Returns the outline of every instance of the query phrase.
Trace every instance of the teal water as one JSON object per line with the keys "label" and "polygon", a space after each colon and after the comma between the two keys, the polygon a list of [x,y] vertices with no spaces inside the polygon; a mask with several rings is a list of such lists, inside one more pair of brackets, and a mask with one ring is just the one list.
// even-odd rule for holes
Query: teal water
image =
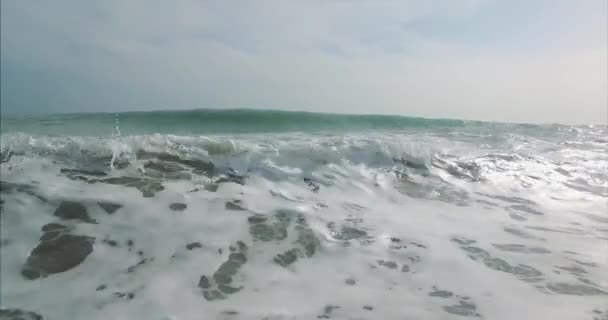
{"label": "teal water", "polygon": [[411,117],[382,115],[349,115],[284,111],[239,109],[230,110],[205,110],[103,113],[70,114],[45,116],[13,117],[3,116],[1,129],[3,133],[12,132],[58,135],[80,135],[103,136],[115,132],[116,120],[122,134],[147,134],[156,133],[189,134],[259,133],[300,131],[305,132],[334,131],[382,130],[410,128],[450,128],[483,125],[483,122],[445,119],[431,119]]}

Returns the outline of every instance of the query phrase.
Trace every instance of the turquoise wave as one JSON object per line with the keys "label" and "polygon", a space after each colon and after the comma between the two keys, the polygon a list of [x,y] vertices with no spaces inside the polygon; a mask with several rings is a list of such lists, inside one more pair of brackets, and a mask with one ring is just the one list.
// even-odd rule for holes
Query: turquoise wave
{"label": "turquoise wave", "polygon": [[[305,132],[379,130],[388,130],[414,128],[427,128],[431,129],[446,128],[495,126],[496,124],[484,122],[448,119],[437,119],[384,115],[356,115],[267,110],[239,109],[220,110],[216,109],[204,109],[200,110],[139,112],[70,114],[30,117],[1,117],[1,133],[16,132],[50,135],[75,135],[106,136],[117,132],[117,126],[123,135],[160,133],[169,134],[224,134],[290,132],[299,131]],[[537,128],[535,124],[530,128]]]}

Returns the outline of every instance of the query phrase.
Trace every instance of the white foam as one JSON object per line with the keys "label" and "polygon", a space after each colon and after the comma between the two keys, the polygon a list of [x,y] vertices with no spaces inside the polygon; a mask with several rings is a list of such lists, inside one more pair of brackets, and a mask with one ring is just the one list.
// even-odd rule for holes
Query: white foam
{"label": "white foam", "polygon": [[[542,292],[539,288],[562,282],[584,285],[575,275],[556,267],[577,265],[587,272],[580,276],[596,284],[591,286],[608,292],[607,225],[588,218],[590,214],[605,219],[606,197],[564,185],[579,177],[597,186],[606,186],[606,180],[593,174],[608,164],[608,157],[593,151],[561,150],[559,161],[545,154],[528,154],[529,145],[511,150],[496,150],[496,146],[473,150],[471,144],[451,138],[396,133],[388,135],[313,136],[304,134],[221,137],[190,137],[163,135],[104,138],[63,138],[2,135],[2,150],[16,153],[1,169],[2,180],[30,184],[36,179],[35,191],[49,200],[49,204],[24,193],[3,194],[4,205],[0,227],[3,243],[0,270],[2,307],[31,310],[52,319],[308,319],[323,315],[328,304],[341,307],[331,311],[331,319],[457,319],[442,308],[459,304],[459,297],[443,299],[429,296],[434,287],[468,297],[484,319],[576,319],[589,317],[593,309],[605,310],[606,295],[581,296]],[[166,189],[147,199],[136,189],[123,186],[69,180],[59,174],[59,168],[83,150],[103,156],[125,157],[135,162],[138,149],[175,154],[193,159],[204,159],[251,174],[246,184],[222,183],[216,192],[188,192],[206,182],[206,178],[163,182]],[[31,249],[38,244],[42,226],[57,219],[51,214],[62,199],[84,202],[98,224],[76,224],[74,233],[97,237],[93,252],[79,267],[38,280],[25,280],[19,272]],[[254,241],[246,218],[254,213],[269,214],[281,207],[299,211],[322,243],[319,252],[284,268],[273,262],[275,256],[292,247],[295,231],[289,228],[289,239],[275,242]],[[201,275],[211,276],[228,257],[228,247],[240,239],[249,245],[248,259],[233,280],[245,288],[221,301],[206,301],[197,285]],[[470,182],[430,166],[428,178],[392,160],[405,154],[428,164],[438,155],[455,165],[460,161],[472,161],[481,167],[482,182]],[[525,282],[516,275],[487,267],[482,260],[473,260],[453,239],[458,237],[476,240],[471,245],[513,266],[526,265],[543,272],[538,282]],[[332,221],[338,230],[343,224],[367,232],[368,241],[350,240],[348,245],[335,237]],[[550,250],[548,254],[535,254],[501,251],[492,244],[518,244]],[[95,204],[98,199],[124,204],[118,212],[110,216]],[[403,179],[393,171],[406,171],[411,180],[406,188],[429,191],[421,194],[404,192]],[[224,202],[239,199],[247,211],[226,210]],[[168,208],[173,201],[187,203],[187,208],[179,213]],[[312,177],[321,188],[313,193],[302,177]],[[499,152],[515,154],[513,161],[487,156]],[[408,249],[392,249],[391,237],[398,237]],[[112,170],[112,176],[138,173],[128,168]],[[534,238],[521,238],[503,229],[518,229]],[[152,259],[132,272],[125,272],[144,258]],[[395,270],[378,264],[379,260],[396,262]],[[101,241],[106,238],[117,241],[121,247],[110,247]],[[185,245],[200,241],[202,248],[187,251]],[[135,294],[132,300],[116,297],[114,292]],[[554,171],[560,166],[572,174],[570,178]],[[544,215],[523,212],[519,204]],[[574,259],[595,264],[591,267],[575,263]],[[128,240],[135,242],[130,252],[125,244]],[[510,214],[519,215],[527,220],[514,220]],[[588,162],[579,162],[581,156],[594,159]],[[344,281],[353,278],[357,283],[351,286]],[[402,265],[409,265],[409,272],[401,272]],[[99,285],[107,285],[106,290],[96,291]],[[232,316],[225,311],[239,312]]]}

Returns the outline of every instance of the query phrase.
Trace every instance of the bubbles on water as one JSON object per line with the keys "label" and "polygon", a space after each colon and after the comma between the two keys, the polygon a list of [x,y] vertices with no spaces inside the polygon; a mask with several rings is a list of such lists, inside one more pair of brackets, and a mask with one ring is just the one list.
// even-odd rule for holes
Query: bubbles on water
{"label": "bubbles on water", "polygon": [[[546,151],[555,146],[518,133],[511,136],[493,134],[399,133],[332,135],[296,134],[231,136],[124,135],[120,135],[112,137],[57,137],[3,134],[1,154],[2,255],[3,305],[63,320],[67,311],[51,307],[69,302],[72,314],[82,316],[144,318],[153,316],[186,319],[196,316],[224,319],[361,318],[395,319],[405,317],[425,319],[459,317],[506,319],[543,315],[550,304],[557,320],[586,315],[607,296],[601,272],[607,266],[598,256],[597,236],[601,231],[604,196],[593,187],[606,182],[600,171],[607,159],[579,143]],[[70,268],[53,274],[53,264],[71,260]],[[20,272],[26,264],[32,274],[45,278],[27,280]],[[71,257],[88,251],[86,241],[94,250],[79,259]],[[35,290],[27,286],[25,280],[36,284]],[[277,303],[290,312],[276,310]],[[453,234],[468,235],[452,239]]]}

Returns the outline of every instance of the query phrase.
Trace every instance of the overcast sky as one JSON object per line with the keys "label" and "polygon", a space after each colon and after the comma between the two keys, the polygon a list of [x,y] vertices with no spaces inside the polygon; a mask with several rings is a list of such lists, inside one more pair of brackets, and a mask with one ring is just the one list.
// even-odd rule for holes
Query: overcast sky
{"label": "overcast sky", "polygon": [[400,0],[236,1],[2,0],[1,5],[1,105],[3,113],[40,113],[210,108],[259,108],[350,113],[379,113],[434,117],[526,122],[599,123],[608,121],[608,0],[472,0],[414,1]]}

